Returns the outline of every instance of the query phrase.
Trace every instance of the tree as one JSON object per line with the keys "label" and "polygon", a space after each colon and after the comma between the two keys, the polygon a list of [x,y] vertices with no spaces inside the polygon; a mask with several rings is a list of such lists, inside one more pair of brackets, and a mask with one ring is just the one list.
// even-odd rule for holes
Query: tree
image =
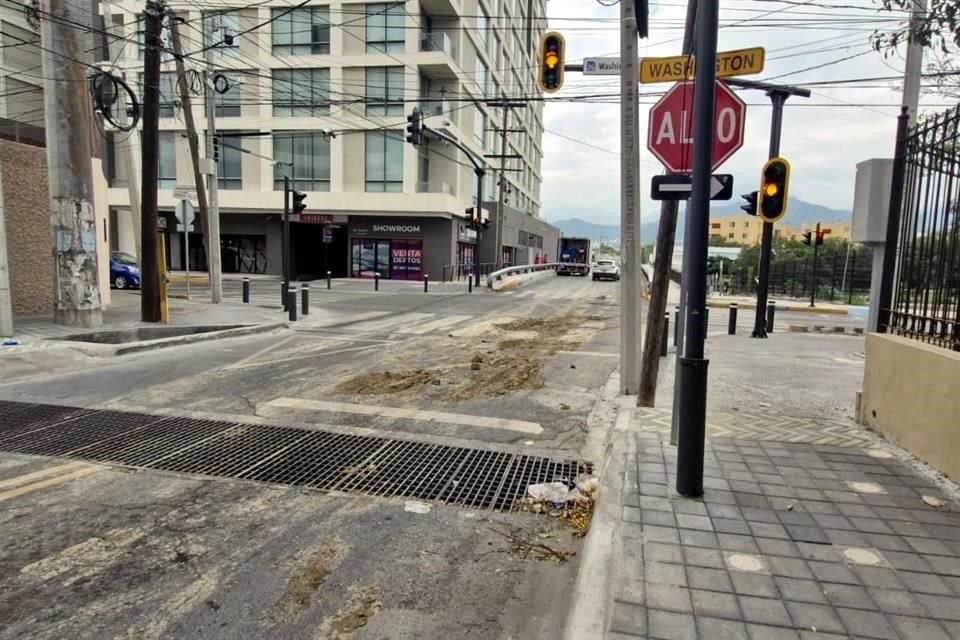
{"label": "tree", "polygon": [[[937,49],[946,55],[951,47],[960,47],[960,4],[955,0],[930,0],[926,18],[915,22],[912,26],[905,24],[902,28],[891,31],[876,31],[872,38],[874,46],[878,51],[884,51],[884,55],[892,54],[899,44],[909,41],[917,42],[923,46]],[[887,11],[911,13],[915,0],[880,0],[881,7]]]}

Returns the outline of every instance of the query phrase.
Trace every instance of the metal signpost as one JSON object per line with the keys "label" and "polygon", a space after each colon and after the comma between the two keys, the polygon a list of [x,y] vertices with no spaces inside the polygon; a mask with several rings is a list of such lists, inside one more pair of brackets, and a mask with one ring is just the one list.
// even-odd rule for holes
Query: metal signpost
{"label": "metal signpost", "polygon": [[190,261],[189,238],[191,227],[193,226],[195,213],[193,203],[187,199],[182,199],[177,204],[175,210],[175,215],[178,221],[177,231],[184,231],[185,261],[186,289],[186,297],[189,301],[191,292],[190,273]]}

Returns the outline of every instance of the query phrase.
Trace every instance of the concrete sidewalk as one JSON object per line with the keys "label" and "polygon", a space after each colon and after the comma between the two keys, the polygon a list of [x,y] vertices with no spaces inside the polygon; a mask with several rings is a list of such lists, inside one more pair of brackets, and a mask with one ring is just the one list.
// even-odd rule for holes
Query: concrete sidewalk
{"label": "concrete sidewalk", "polygon": [[960,509],[954,501],[956,486],[921,474],[907,455],[845,420],[822,420],[727,414],[709,417],[703,500],[680,498],[675,492],[676,449],[668,444],[669,413],[635,409],[622,402],[609,446],[594,524],[588,536],[565,638],[569,640],[682,639],[753,640],[858,638],[916,640],[960,639]]}

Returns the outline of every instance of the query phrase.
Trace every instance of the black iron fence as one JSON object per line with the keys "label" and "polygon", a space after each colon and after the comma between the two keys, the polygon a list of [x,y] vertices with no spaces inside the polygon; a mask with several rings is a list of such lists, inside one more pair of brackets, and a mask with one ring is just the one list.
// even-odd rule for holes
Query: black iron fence
{"label": "black iron fence", "polygon": [[892,194],[902,193],[894,286],[888,329],[892,332],[960,352],[960,211],[960,106],[944,113],[925,119],[909,130],[898,150],[897,161],[903,163],[902,184],[894,184]]}
{"label": "black iron fence", "polygon": [[[872,253],[867,249],[859,246],[847,252],[821,256],[818,261],[815,280],[813,275],[814,263],[812,256],[798,259],[776,260],[772,261],[768,291],[770,296],[809,299],[812,287],[816,287],[816,300],[828,302],[851,304],[866,304],[870,293]],[[755,272],[752,268],[734,271],[728,282],[732,293],[754,295],[756,291]],[[718,284],[723,288],[723,281]]]}

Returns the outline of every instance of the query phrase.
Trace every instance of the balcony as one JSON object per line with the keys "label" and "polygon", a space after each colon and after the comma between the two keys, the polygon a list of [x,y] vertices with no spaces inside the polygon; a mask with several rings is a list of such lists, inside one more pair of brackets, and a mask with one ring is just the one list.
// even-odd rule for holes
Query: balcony
{"label": "balcony", "polygon": [[420,108],[425,117],[442,116],[448,116],[451,112],[451,103],[441,98],[421,97],[420,104]]}
{"label": "balcony", "polygon": [[444,194],[454,196],[455,192],[452,186],[444,182],[418,182],[416,188],[418,193],[425,193]]}
{"label": "balcony", "polygon": [[457,52],[453,40],[446,32],[437,32],[421,34],[419,50],[423,55],[420,64],[421,72],[428,77],[436,79],[447,78],[456,78]]}
{"label": "balcony", "polygon": [[445,33],[428,33],[422,35],[420,43],[420,52],[442,52],[446,54],[451,58],[456,58],[454,45],[450,37]]}

